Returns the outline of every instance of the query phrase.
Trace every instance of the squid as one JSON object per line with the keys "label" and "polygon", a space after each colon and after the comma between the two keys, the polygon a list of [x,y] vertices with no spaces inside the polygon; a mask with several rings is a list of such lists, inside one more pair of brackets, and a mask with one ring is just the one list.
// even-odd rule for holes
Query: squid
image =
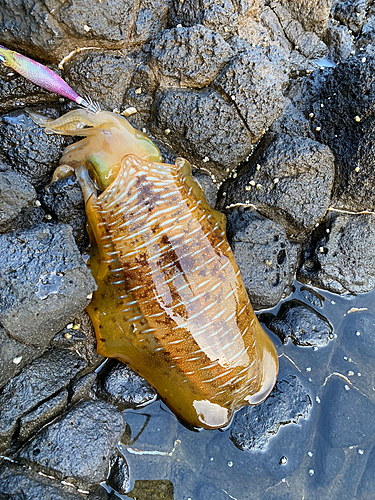
{"label": "squid", "polygon": [[212,429],[228,426],[235,411],[246,405],[259,404],[271,393],[277,377],[278,361],[276,349],[255,315],[225,233],[225,216],[209,205],[201,189],[192,176],[189,161],[178,157],[174,165],[163,163],[159,149],[146,135],[134,128],[123,116],[107,111],[92,109],[92,104],[80,97],[59,77],[50,70],[43,72],[34,61],[4,54],[4,48],[0,48],[0,56],[5,63],[36,83],[70,99],[84,107],[72,111],[53,121],[30,111],[31,119],[50,132],[84,138],[65,149],[52,180],[75,174],[79,182],[84,197],[90,243],[88,265],[98,286],[87,309],[96,331],[98,353],[125,363],[142,376],[154,387],[167,406],[180,418],[192,426]]}

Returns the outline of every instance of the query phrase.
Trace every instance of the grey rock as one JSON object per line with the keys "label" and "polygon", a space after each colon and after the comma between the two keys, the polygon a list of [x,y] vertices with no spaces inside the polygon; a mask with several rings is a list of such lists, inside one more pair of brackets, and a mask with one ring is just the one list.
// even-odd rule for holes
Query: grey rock
{"label": "grey rock", "polygon": [[85,207],[81,189],[75,175],[61,179],[55,182],[46,187],[40,194],[40,200],[45,210],[60,222],[68,224],[73,228],[73,235],[77,245],[80,249],[84,249],[88,244],[88,238],[85,230],[86,224]]}
{"label": "grey rock", "polygon": [[298,244],[290,243],[282,226],[263,217],[252,209],[235,209],[227,212],[227,234],[237,263],[240,269],[244,283],[254,309],[266,308],[275,306],[284,295],[288,295],[290,292],[298,259],[300,248]]}
{"label": "grey rock", "polygon": [[341,215],[328,217],[326,227],[330,230],[305,252],[303,266],[299,269],[297,277],[300,281],[312,283],[321,288],[337,293],[351,292],[358,293],[368,292],[375,287],[375,258],[373,250],[375,243],[375,216],[367,214],[359,215]]}
{"label": "grey rock", "polygon": [[19,440],[24,441],[30,437],[36,429],[40,428],[49,421],[64,411],[68,400],[68,390],[63,390],[55,396],[43,403],[34,410],[24,416],[20,420],[20,429],[18,437]]}
{"label": "grey rock", "polygon": [[77,404],[67,413],[58,420],[46,427],[20,451],[18,457],[38,465],[51,472],[56,473],[65,478],[73,478],[80,483],[96,484],[106,479],[110,460],[114,450],[125,428],[123,417],[115,408],[105,402],[95,401],[97,402],[88,401]]}
{"label": "grey rock", "polygon": [[87,342],[87,338],[85,334],[81,330],[72,328],[65,328],[57,333],[53,338],[49,344],[54,347],[65,348],[73,348],[71,347],[79,348],[83,346]]}
{"label": "grey rock", "polygon": [[85,375],[72,384],[71,391],[71,395],[70,404],[74,404],[79,401],[84,399],[86,400],[90,399],[94,399],[94,392],[93,387],[97,379],[97,372],[92,372]]}
{"label": "grey rock", "polygon": [[353,39],[347,27],[342,25],[336,25],[332,23],[328,27],[325,37],[325,41],[329,48],[329,52],[328,57],[337,63],[338,62],[346,60],[351,54],[355,47]]}
{"label": "grey rock", "polygon": [[78,93],[88,95],[95,101],[99,102],[102,109],[107,109],[112,110],[121,107],[126,89],[130,86],[132,76],[136,67],[137,61],[133,54],[127,54],[126,51],[85,51],[77,55],[66,64],[65,73],[67,81],[71,84]]}
{"label": "grey rock", "polygon": [[[320,37],[325,31],[327,25],[333,0],[281,0],[281,4],[290,11],[292,17],[301,23],[306,31],[311,31],[317,33]],[[274,6],[277,2],[274,2],[270,5]]]}
{"label": "grey rock", "polygon": [[275,2],[271,4],[273,9],[277,15],[287,38],[298,51],[305,57],[309,59],[318,59],[326,55],[328,51],[328,47],[324,44],[316,34],[302,25],[304,20],[295,18],[296,13],[300,15],[300,11],[294,12],[289,9],[291,3],[288,2],[288,7],[284,7],[283,4],[286,4],[288,0],[286,2],[278,3]]}
{"label": "grey rock", "polygon": [[236,32],[238,24],[238,15],[234,3],[230,0],[187,0],[183,2],[179,0],[172,0],[170,16],[172,25],[175,26],[179,24],[186,26],[192,26],[197,24],[201,24],[211,30],[221,34],[225,39]]}
{"label": "grey rock", "polygon": [[303,298],[307,301],[313,306],[319,308],[323,308],[324,303],[326,299],[326,298],[315,290],[312,289],[307,287],[301,287],[300,292]]}
{"label": "grey rock", "polygon": [[38,474],[21,466],[8,462],[0,468],[0,499],[3,500],[107,500],[108,496],[106,492],[103,488],[91,490],[89,495],[79,492],[74,488],[63,485],[58,481]]}
{"label": "grey rock", "polygon": [[279,431],[280,427],[292,423],[298,423],[301,418],[306,419],[311,411],[312,403],[309,395],[298,378],[294,375],[289,375],[277,381],[274,389],[270,396],[261,405],[244,407],[235,414],[230,433],[230,438],[237,447],[242,450],[264,450],[271,436],[275,435]]}
{"label": "grey rock", "polygon": [[[197,166],[213,171],[218,177],[224,177],[226,169],[232,169],[251,152],[251,140],[249,132],[239,116],[234,105],[226,101],[213,89],[201,90],[203,91],[170,90],[159,93],[156,102],[156,116],[152,128],[153,133],[171,146],[178,154],[187,158]],[[172,133],[164,134],[169,129]]]}
{"label": "grey rock", "polygon": [[54,334],[72,320],[89,302],[88,295],[96,289],[96,284],[89,270],[84,264],[73,239],[71,226],[61,224],[55,225],[41,224],[24,231],[18,231],[0,236],[0,323],[14,339],[26,344],[40,347],[47,346]]}
{"label": "grey rock", "polygon": [[253,48],[249,47],[247,52],[240,54],[229,63],[220,73],[214,84],[233,101],[251,133],[253,143],[257,143],[265,131],[282,114],[285,100],[282,89],[286,81],[286,77],[282,70],[272,62],[264,50],[260,47]]}
{"label": "grey rock", "polygon": [[271,331],[275,333],[280,339],[285,345],[290,338],[294,345],[307,346],[325,346],[333,337],[333,327],[327,319],[310,307],[297,300],[290,300],[282,304],[276,316],[268,315],[261,315],[261,319]]}
{"label": "grey rock", "polygon": [[31,106],[46,103],[53,103],[58,101],[58,96],[39,87],[24,78],[3,65],[0,65],[0,112],[1,114],[10,112],[25,106]]}
{"label": "grey rock", "polygon": [[71,52],[71,47],[99,47],[103,49],[118,49],[130,44],[141,44],[154,37],[166,22],[168,6],[166,0],[160,0],[153,2],[149,0],[143,0],[136,4],[129,0],[109,0],[105,4],[94,0],[74,0],[66,4],[56,0],[40,1],[31,9],[27,0],[9,0],[0,2],[0,28],[4,35],[2,41],[5,45],[12,46],[34,58],[39,58],[56,63]]}
{"label": "grey rock", "polygon": [[375,421],[367,416],[374,414],[375,406],[372,402],[353,387],[347,390],[345,381],[340,378],[331,377],[328,381],[324,389],[322,400],[324,405],[319,426],[324,432],[325,437],[332,447],[344,447],[360,445],[367,441],[375,433]]}
{"label": "grey rock", "polygon": [[365,21],[366,17],[367,9],[370,3],[370,0],[348,0],[344,2],[335,1],[332,11],[332,16],[346,26],[356,35],[359,33]]}
{"label": "grey rock", "polygon": [[310,109],[314,114],[312,121],[312,128],[320,127],[320,131],[316,133],[319,141],[329,145],[335,157],[336,179],[333,201],[333,205],[338,208],[357,211],[375,209],[375,192],[373,188],[375,181],[375,172],[373,167],[375,155],[375,145],[372,139],[375,128],[375,113],[374,109],[375,95],[375,83],[373,76],[375,69],[375,49],[371,46],[365,51],[359,52],[345,62],[336,66],[327,77],[325,85],[320,95],[316,97],[310,105]]}
{"label": "grey rock", "polygon": [[13,171],[9,170],[4,172],[0,172],[0,232],[3,232],[12,228],[12,225],[20,213],[24,210],[32,206],[36,199],[36,193],[33,187],[24,177]]}
{"label": "grey rock", "polygon": [[310,127],[310,122],[303,112],[295,106],[291,100],[288,97],[285,102],[285,105],[283,113],[279,119],[274,122],[270,128],[272,132],[279,134],[280,138],[283,135],[306,137],[306,138],[315,139]]}
{"label": "grey rock", "polygon": [[155,399],[156,393],[146,380],[134,372],[127,366],[120,363],[116,363],[107,371],[98,383],[98,389],[97,393],[99,397],[114,405],[121,411],[127,408],[131,408],[148,403]]}
{"label": "grey rock", "polygon": [[231,50],[229,44],[225,42],[221,35],[210,30],[201,25],[177,28],[163,31],[153,43],[150,54],[162,86],[167,86],[169,81],[176,82],[179,86],[194,88],[204,87],[213,81],[223,64],[228,61],[231,55]]}
{"label": "grey rock", "polygon": [[368,16],[368,17],[365,23],[362,28],[359,39],[357,41],[357,46],[362,47],[360,46],[365,46],[368,44],[374,44],[375,40],[375,12],[373,12],[372,15]]}
{"label": "grey rock", "polygon": [[130,485],[129,467],[125,459],[122,456],[118,455],[112,460],[110,474],[107,480],[107,484],[117,492],[123,495],[125,495],[129,489]]}
{"label": "grey rock", "polygon": [[86,367],[86,362],[75,353],[58,349],[52,349],[39,358],[33,361],[22,369],[21,372],[12,379],[5,385],[0,394],[0,432],[2,449],[7,446],[16,428],[19,419],[68,385],[72,379],[82,370]]}
{"label": "grey rock", "polygon": [[2,145],[0,156],[12,169],[21,174],[37,189],[44,187],[49,181],[53,171],[57,166],[63,150],[72,140],[60,135],[47,135],[44,130],[33,122],[27,113],[23,111],[17,111],[0,116],[0,142]]}
{"label": "grey rock", "polygon": [[4,329],[0,327],[0,364],[1,368],[0,373],[0,388],[2,387],[23,368],[23,367],[34,359],[43,354],[43,348],[37,348],[33,346],[27,346],[9,337]]}
{"label": "grey rock", "polygon": [[329,206],[334,177],[334,161],[333,156],[328,147],[310,139],[302,137],[276,134],[269,136],[251,158],[249,163],[242,167],[236,179],[221,188],[226,191],[226,197],[220,199],[221,206],[239,203],[253,203],[261,213],[284,226],[289,236],[295,239],[304,239],[324,217]]}

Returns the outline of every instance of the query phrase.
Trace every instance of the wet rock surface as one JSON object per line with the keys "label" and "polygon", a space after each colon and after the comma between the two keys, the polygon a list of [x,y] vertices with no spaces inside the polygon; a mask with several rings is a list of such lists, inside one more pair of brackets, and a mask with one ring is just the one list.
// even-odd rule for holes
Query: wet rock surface
{"label": "wet rock surface", "polygon": [[326,225],[328,232],[304,252],[304,262],[298,273],[298,278],[302,281],[309,281],[319,287],[338,293],[342,293],[346,291],[357,293],[367,292],[374,288],[375,262],[373,253],[375,233],[374,214],[362,214],[358,215],[334,215],[329,217]]}
{"label": "wet rock surface", "polygon": [[154,400],[156,396],[154,389],[141,377],[128,367],[120,363],[116,363],[109,368],[103,375],[98,384],[98,396],[108,402],[114,405],[120,410],[127,408],[132,408],[145,404]]}
{"label": "wet rock surface", "polygon": [[57,166],[63,150],[71,141],[70,139],[60,135],[47,135],[42,128],[34,123],[26,112],[22,111],[14,111],[14,112],[0,116],[0,141],[2,145],[0,154],[0,158],[5,162],[14,170],[22,174],[36,189],[40,189],[46,185],[50,180],[53,171]]}
{"label": "wet rock surface", "polygon": [[264,450],[271,436],[276,434],[280,426],[292,422],[297,424],[300,418],[307,418],[312,405],[311,399],[307,391],[295,375],[290,375],[285,378],[278,381],[273,391],[268,399],[262,405],[246,407],[238,411],[235,415],[230,434],[231,439],[237,447],[243,450]]}
{"label": "wet rock surface", "polygon": [[299,245],[291,243],[287,238],[283,227],[265,218],[252,209],[235,209],[227,212],[227,235],[252,304],[255,309],[260,308],[273,307],[280,301],[282,297],[290,292],[291,287],[300,249]]}
{"label": "wet rock surface", "polygon": [[329,321],[309,306],[297,300],[292,300],[283,303],[276,316],[265,314],[260,317],[267,327],[277,335],[283,343],[287,343],[289,339],[296,345],[305,346],[325,346],[333,337],[333,329]]}
{"label": "wet rock surface", "polygon": [[73,319],[89,302],[88,296],[96,287],[95,281],[83,262],[73,239],[71,226],[42,224],[25,231],[20,231],[0,236],[0,253],[1,257],[0,278],[0,295],[1,299],[0,322],[12,338],[27,345],[34,345],[38,347],[46,347],[55,333]]}
{"label": "wet rock surface", "polygon": [[88,401],[76,405],[66,414],[62,418],[45,428],[20,451],[19,458],[39,465],[64,477],[71,477],[87,484],[94,484],[104,480],[108,472],[110,458],[117,443],[120,439],[125,429],[124,420],[120,413],[113,407],[104,402],[94,402]]}
{"label": "wet rock surface", "polygon": [[329,206],[334,176],[334,158],[328,147],[310,139],[282,134],[277,134],[268,138],[265,147],[252,155],[251,162],[246,169],[242,169],[233,181],[229,181],[221,188],[227,195],[219,200],[221,206],[239,203],[253,204],[265,216],[280,223],[286,228],[288,236],[298,239],[303,239],[323,218]]}
{"label": "wet rock surface", "polygon": [[[0,432],[2,448],[9,443],[17,427],[18,419],[27,414],[37,406],[67,386],[73,377],[86,367],[87,363],[75,353],[58,349],[52,349],[23,368],[21,372],[9,381],[3,388],[0,394]],[[48,410],[40,410],[42,413]]]}

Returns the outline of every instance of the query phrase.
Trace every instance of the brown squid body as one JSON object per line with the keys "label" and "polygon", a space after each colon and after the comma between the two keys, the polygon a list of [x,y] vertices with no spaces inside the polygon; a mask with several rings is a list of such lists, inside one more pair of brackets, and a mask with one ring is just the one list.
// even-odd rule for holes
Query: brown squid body
{"label": "brown squid body", "polygon": [[[72,111],[55,121],[49,121],[33,115],[35,121],[55,132],[87,137],[66,149],[55,178],[75,171],[84,194],[91,243],[89,264],[98,286],[88,310],[96,331],[98,351],[101,355],[116,358],[128,365],[148,380],[171,409],[184,420],[195,426],[210,428],[222,427],[229,423],[234,411],[245,405],[261,403],[273,388],[277,376],[278,362],[275,347],[260,325],[252,309],[241,277],[225,235],[225,217],[209,206],[201,190],[192,177],[189,163],[179,158],[174,165],[163,164],[158,149],[145,135],[132,128],[125,119],[111,112]],[[98,196],[92,178],[104,192]]]}

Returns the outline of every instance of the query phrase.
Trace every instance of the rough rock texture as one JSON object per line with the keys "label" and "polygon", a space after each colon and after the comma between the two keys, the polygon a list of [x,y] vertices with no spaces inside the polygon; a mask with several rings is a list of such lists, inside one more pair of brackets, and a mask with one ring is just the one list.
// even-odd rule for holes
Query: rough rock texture
{"label": "rough rock texture", "polygon": [[356,35],[358,34],[365,21],[366,15],[366,11],[370,3],[370,0],[350,0],[343,2],[339,2],[335,1],[333,6],[332,13],[333,17],[345,25]]}
{"label": "rough rock texture", "polygon": [[235,180],[228,181],[221,190],[227,192],[225,197],[219,198],[221,207],[232,204],[239,203],[254,204],[262,214],[279,223],[283,224],[289,236],[298,239],[303,239],[323,218],[329,206],[331,192],[334,176],[334,168],[333,157],[328,147],[310,139],[296,136],[276,134],[268,138],[258,152],[251,157],[251,163],[240,170]]}
{"label": "rough rock texture", "polygon": [[86,400],[95,399],[95,395],[94,386],[96,382],[98,374],[96,372],[88,373],[81,378],[74,382],[71,387],[71,392],[70,403],[73,404],[77,402],[82,400]]}
{"label": "rough rock texture", "polygon": [[33,122],[27,113],[23,111],[17,111],[0,116],[0,142],[2,146],[0,153],[0,158],[10,165],[12,169],[20,173],[37,189],[44,187],[50,180],[51,175],[58,162],[63,150],[71,141],[70,139],[60,135],[47,135],[44,130]]}
{"label": "rough rock texture", "polygon": [[299,380],[295,375],[290,375],[276,382],[275,388],[266,401],[261,405],[244,407],[236,413],[231,427],[230,438],[239,449],[244,450],[264,450],[271,436],[277,433],[280,426],[290,423],[297,423],[301,417],[306,419],[311,409],[312,403],[309,395]]}
{"label": "rough rock texture", "polygon": [[325,37],[325,41],[330,46],[329,50],[328,57],[337,63],[346,60],[350,56],[355,49],[353,38],[349,31],[348,27],[341,25],[336,25],[332,22],[328,27]]}
{"label": "rough rock texture", "polygon": [[81,189],[75,176],[74,175],[55,182],[46,187],[40,194],[40,200],[45,210],[60,222],[68,224],[73,227],[73,235],[77,245],[80,249],[84,249],[88,243],[87,235],[85,231],[86,224],[86,220],[84,202]]}
{"label": "rough rock texture", "polygon": [[282,88],[286,78],[284,73],[277,67],[273,63],[264,51],[259,48],[249,47],[247,51],[234,58],[223,70],[214,83],[228,98],[232,99],[251,134],[252,142],[255,143],[259,140],[266,130],[282,113],[285,99],[282,93]]}
{"label": "rough rock texture", "polygon": [[116,363],[106,372],[99,383],[97,392],[99,397],[114,405],[120,410],[127,408],[131,408],[148,403],[155,399],[156,395],[154,390],[143,378],[121,363]]}
{"label": "rough rock texture", "polygon": [[88,95],[95,101],[99,102],[102,109],[111,110],[121,107],[126,89],[130,86],[131,80],[136,67],[137,61],[136,56],[125,51],[85,51],[75,57],[64,66],[65,72],[66,80],[73,85],[76,91],[82,95]]}
{"label": "rough rock texture", "polygon": [[323,237],[319,238],[312,247],[308,247],[304,253],[304,262],[298,273],[298,279],[304,282],[308,281],[319,287],[333,292],[340,293],[347,291],[357,293],[362,293],[372,290],[375,286],[375,258],[373,250],[375,246],[375,216],[368,214],[360,215],[330,215],[327,219],[326,226],[328,230]]}
{"label": "rough rock texture", "polygon": [[0,236],[0,323],[14,339],[28,345],[40,347],[47,346],[53,335],[74,318],[89,302],[88,295],[96,289],[96,284],[90,272],[83,262],[71,234],[71,228],[66,225],[56,225],[42,224],[25,231],[20,231]]}
{"label": "rough rock texture", "polygon": [[43,403],[34,410],[33,410],[20,419],[20,431],[18,437],[21,441],[24,441],[30,437],[36,429],[41,428],[46,423],[64,411],[68,401],[68,390],[63,390],[55,396]]}
{"label": "rough rock texture", "polygon": [[90,500],[107,500],[108,496],[106,492],[103,488],[91,489],[90,493],[80,493],[76,488],[61,484],[60,481],[52,480],[28,469],[8,462],[0,468],[0,499],[3,500]]}
{"label": "rough rock texture", "polygon": [[150,54],[162,86],[166,86],[170,80],[180,86],[195,88],[200,88],[212,82],[224,63],[232,56],[230,47],[220,35],[200,25],[191,27],[175,28],[163,31],[157,39],[153,42]]}
{"label": "rough rock texture", "polygon": [[302,24],[307,31],[312,31],[320,35],[323,33],[327,25],[330,12],[333,1],[331,0],[281,0],[281,4],[285,6],[291,12],[292,16]]}
{"label": "rough rock texture", "polygon": [[129,467],[125,459],[122,456],[118,455],[112,461],[110,474],[107,480],[108,485],[116,491],[121,494],[125,495],[128,490],[129,490],[130,484]]}
{"label": "rough rock texture", "polygon": [[0,424],[1,448],[8,444],[18,424],[18,419],[25,415],[55,394],[68,385],[73,377],[86,367],[87,363],[75,353],[68,351],[57,349],[52,349],[23,368],[21,372],[12,379],[5,385],[0,394]]}
{"label": "rough rock texture", "polygon": [[261,320],[265,323],[267,327],[277,335],[285,345],[290,338],[294,345],[307,346],[325,346],[333,337],[333,330],[332,326],[327,319],[310,307],[297,300],[292,300],[283,303],[280,308],[276,316],[270,315],[261,315]]}
{"label": "rough rock texture", "polygon": [[24,78],[3,65],[0,65],[0,86],[1,90],[0,97],[0,113],[7,113],[25,105],[29,106],[46,103],[54,103],[58,101],[58,96],[39,87]]}
{"label": "rough rock texture", "polygon": [[375,83],[373,76],[375,69],[375,52],[371,45],[368,51],[360,52],[335,68],[327,78],[323,91],[313,102],[310,109],[314,114],[311,127],[320,129],[317,133],[318,140],[328,145],[335,156],[336,176],[333,205],[338,208],[357,211],[375,209],[375,192],[373,188],[375,180],[375,173],[373,167],[375,156],[375,145],[372,139],[375,128],[375,113],[374,109],[375,93]]}
{"label": "rough rock texture", "polygon": [[143,0],[135,4],[130,0],[109,0],[105,4],[94,0],[74,0],[67,4],[54,0],[37,2],[31,9],[27,0],[0,0],[0,27],[4,44],[10,47],[16,44],[18,49],[35,58],[39,57],[48,61],[56,63],[71,52],[72,47],[84,47],[119,48],[132,44],[141,44],[154,37],[166,21],[168,7],[166,1],[162,0],[153,1]]}
{"label": "rough rock texture", "polygon": [[22,176],[10,170],[2,171],[0,169],[0,233],[10,229],[15,222],[20,212],[33,205],[36,199],[36,192],[32,185]]}
{"label": "rough rock texture", "polygon": [[201,24],[206,27],[221,34],[223,37],[228,37],[236,31],[238,23],[238,15],[234,3],[230,0],[187,0],[183,2],[179,0],[172,0],[171,5],[170,20],[172,25],[176,26],[180,24],[184,26],[192,26],[196,24]]}
{"label": "rough rock texture", "polygon": [[46,427],[20,451],[19,458],[35,463],[52,472],[57,473],[63,477],[71,477],[80,482],[95,484],[106,479],[108,471],[110,458],[125,429],[123,417],[115,408],[104,402],[87,401],[76,405],[60,419]]}
{"label": "rough rock texture", "polygon": [[227,212],[227,233],[236,261],[238,265],[253,307],[257,309],[275,306],[283,296],[289,294],[296,268],[300,248],[298,244],[293,244],[288,241],[284,229],[279,225],[263,217],[252,209],[235,209]]}
{"label": "rough rock texture", "polygon": [[200,91],[174,90],[164,91],[159,94],[156,103],[156,117],[152,129],[155,134],[166,142],[170,143],[178,154],[187,158],[196,165],[212,170],[220,176],[225,175],[225,169],[232,169],[251,152],[251,141],[249,133],[246,127],[240,119],[234,105],[227,102],[213,89]]}

